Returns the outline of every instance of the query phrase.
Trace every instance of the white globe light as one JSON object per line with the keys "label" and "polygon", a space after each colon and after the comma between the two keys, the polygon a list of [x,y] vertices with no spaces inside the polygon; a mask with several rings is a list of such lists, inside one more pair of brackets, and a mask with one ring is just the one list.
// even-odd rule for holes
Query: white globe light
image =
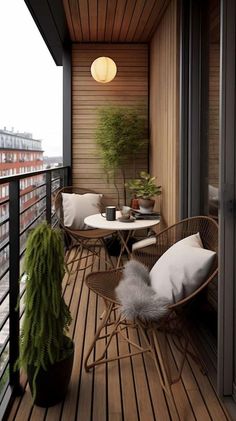
{"label": "white globe light", "polygon": [[94,61],[91,66],[91,72],[92,76],[97,82],[101,83],[105,83],[109,82],[115,78],[117,72],[117,68],[115,63],[111,58],[107,57],[100,57],[95,60]]}

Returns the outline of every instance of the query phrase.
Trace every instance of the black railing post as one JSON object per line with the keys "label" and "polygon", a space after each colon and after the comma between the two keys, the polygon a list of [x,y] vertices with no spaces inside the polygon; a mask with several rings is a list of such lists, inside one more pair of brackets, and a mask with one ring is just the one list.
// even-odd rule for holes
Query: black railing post
{"label": "black railing post", "polygon": [[69,169],[70,168],[66,167],[63,172],[64,177],[63,178],[63,187],[66,186],[68,186],[69,178]]}
{"label": "black railing post", "polygon": [[46,175],[46,219],[49,225],[50,224],[51,226],[51,174],[52,174],[51,172],[47,172]]}
{"label": "black railing post", "polygon": [[10,384],[16,394],[21,393],[19,370],[15,370],[14,367],[19,355],[19,315],[20,311],[18,306],[19,290],[20,263],[19,259],[20,251],[20,220],[19,215],[20,207],[19,202],[20,190],[19,186],[20,180],[14,180],[9,183],[9,254],[10,258],[9,277],[10,290],[9,301],[9,335],[10,339],[9,352],[9,370]]}

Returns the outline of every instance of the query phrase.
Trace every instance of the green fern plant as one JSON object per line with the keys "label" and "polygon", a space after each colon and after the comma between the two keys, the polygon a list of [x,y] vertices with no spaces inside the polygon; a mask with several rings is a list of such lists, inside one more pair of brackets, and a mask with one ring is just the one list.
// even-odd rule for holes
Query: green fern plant
{"label": "green fern plant", "polygon": [[66,304],[62,295],[62,281],[65,271],[62,235],[59,229],[52,229],[45,221],[34,229],[30,234],[27,241],[24,263],[23,275],[26,282],[25,303],[25,312],[20,339],[20,356],[16,365],[27,371],[27,366],[34,365],[35,369],[33,381],[33,400],[36,392],[35,381],[40,369],[47,370],[48,366],[65,358],[73,352],[73,342],[65,335],[72,320],[68,306]]}

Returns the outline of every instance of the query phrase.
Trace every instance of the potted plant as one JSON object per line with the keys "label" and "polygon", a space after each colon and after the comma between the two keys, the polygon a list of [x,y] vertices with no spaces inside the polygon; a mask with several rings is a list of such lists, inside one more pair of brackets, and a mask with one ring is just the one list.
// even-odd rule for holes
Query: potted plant
{"label": "potted plant", "polygon": [[108,180],[112,178],[117,191],[118,199],[118,206],[120,206],[120,198],[117,179],[121,177],[123,182],[123,194],[124,204],[127,204],[126,195],[126,186],[127,172],[133,168],[133,172],[135,177],[135,162],[137,153],[141,151],[147,143],[147,124],[146,120],[143,116],[143,110],[132,107],[120,107],[109,106],[105,107],[102,107],[99,112],[99,121],[96,133],[96,140],[102,160],[104,170],[108,176]]}
{"label": "potted plant", "polygon": [[70,379],[73,364],[74,348],[73,341],[65,335],[72,320],[69,309],[62,295],[62,280],[65,272],[64,257],[64,250],[61,231],[57,229],[53,229],[44,221],[30,232],[27,242],[24,263],[24,271],[22,276],[26,283],[25,299],[25,311],[20,340],[20,355],[17,363],[17,367],[22,367],[27,373],[33,399],[35,404],[44,407],[52,406],[64,398]]}
{"label": "potted plant", "polygon": [[156,177],[152,177],[148,172],[142,171],[140,173],[140,178],[131,180],[127,184],[128,188],[134,193],[139,200],[139,205],[141,213],[149,213],[153,211],[155,200],[152,198],[161,194],[161,186],[156,186]]}

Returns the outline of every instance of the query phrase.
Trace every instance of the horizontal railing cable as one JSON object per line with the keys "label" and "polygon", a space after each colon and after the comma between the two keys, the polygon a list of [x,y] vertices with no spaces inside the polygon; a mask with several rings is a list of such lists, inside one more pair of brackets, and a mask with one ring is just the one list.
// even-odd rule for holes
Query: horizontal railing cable
{"label": "horizontal railing cable", "polygon": [[6,291],[0,299],[0,305],[4,302],[6,298],[9,293],[9,289],[7,290]]}

